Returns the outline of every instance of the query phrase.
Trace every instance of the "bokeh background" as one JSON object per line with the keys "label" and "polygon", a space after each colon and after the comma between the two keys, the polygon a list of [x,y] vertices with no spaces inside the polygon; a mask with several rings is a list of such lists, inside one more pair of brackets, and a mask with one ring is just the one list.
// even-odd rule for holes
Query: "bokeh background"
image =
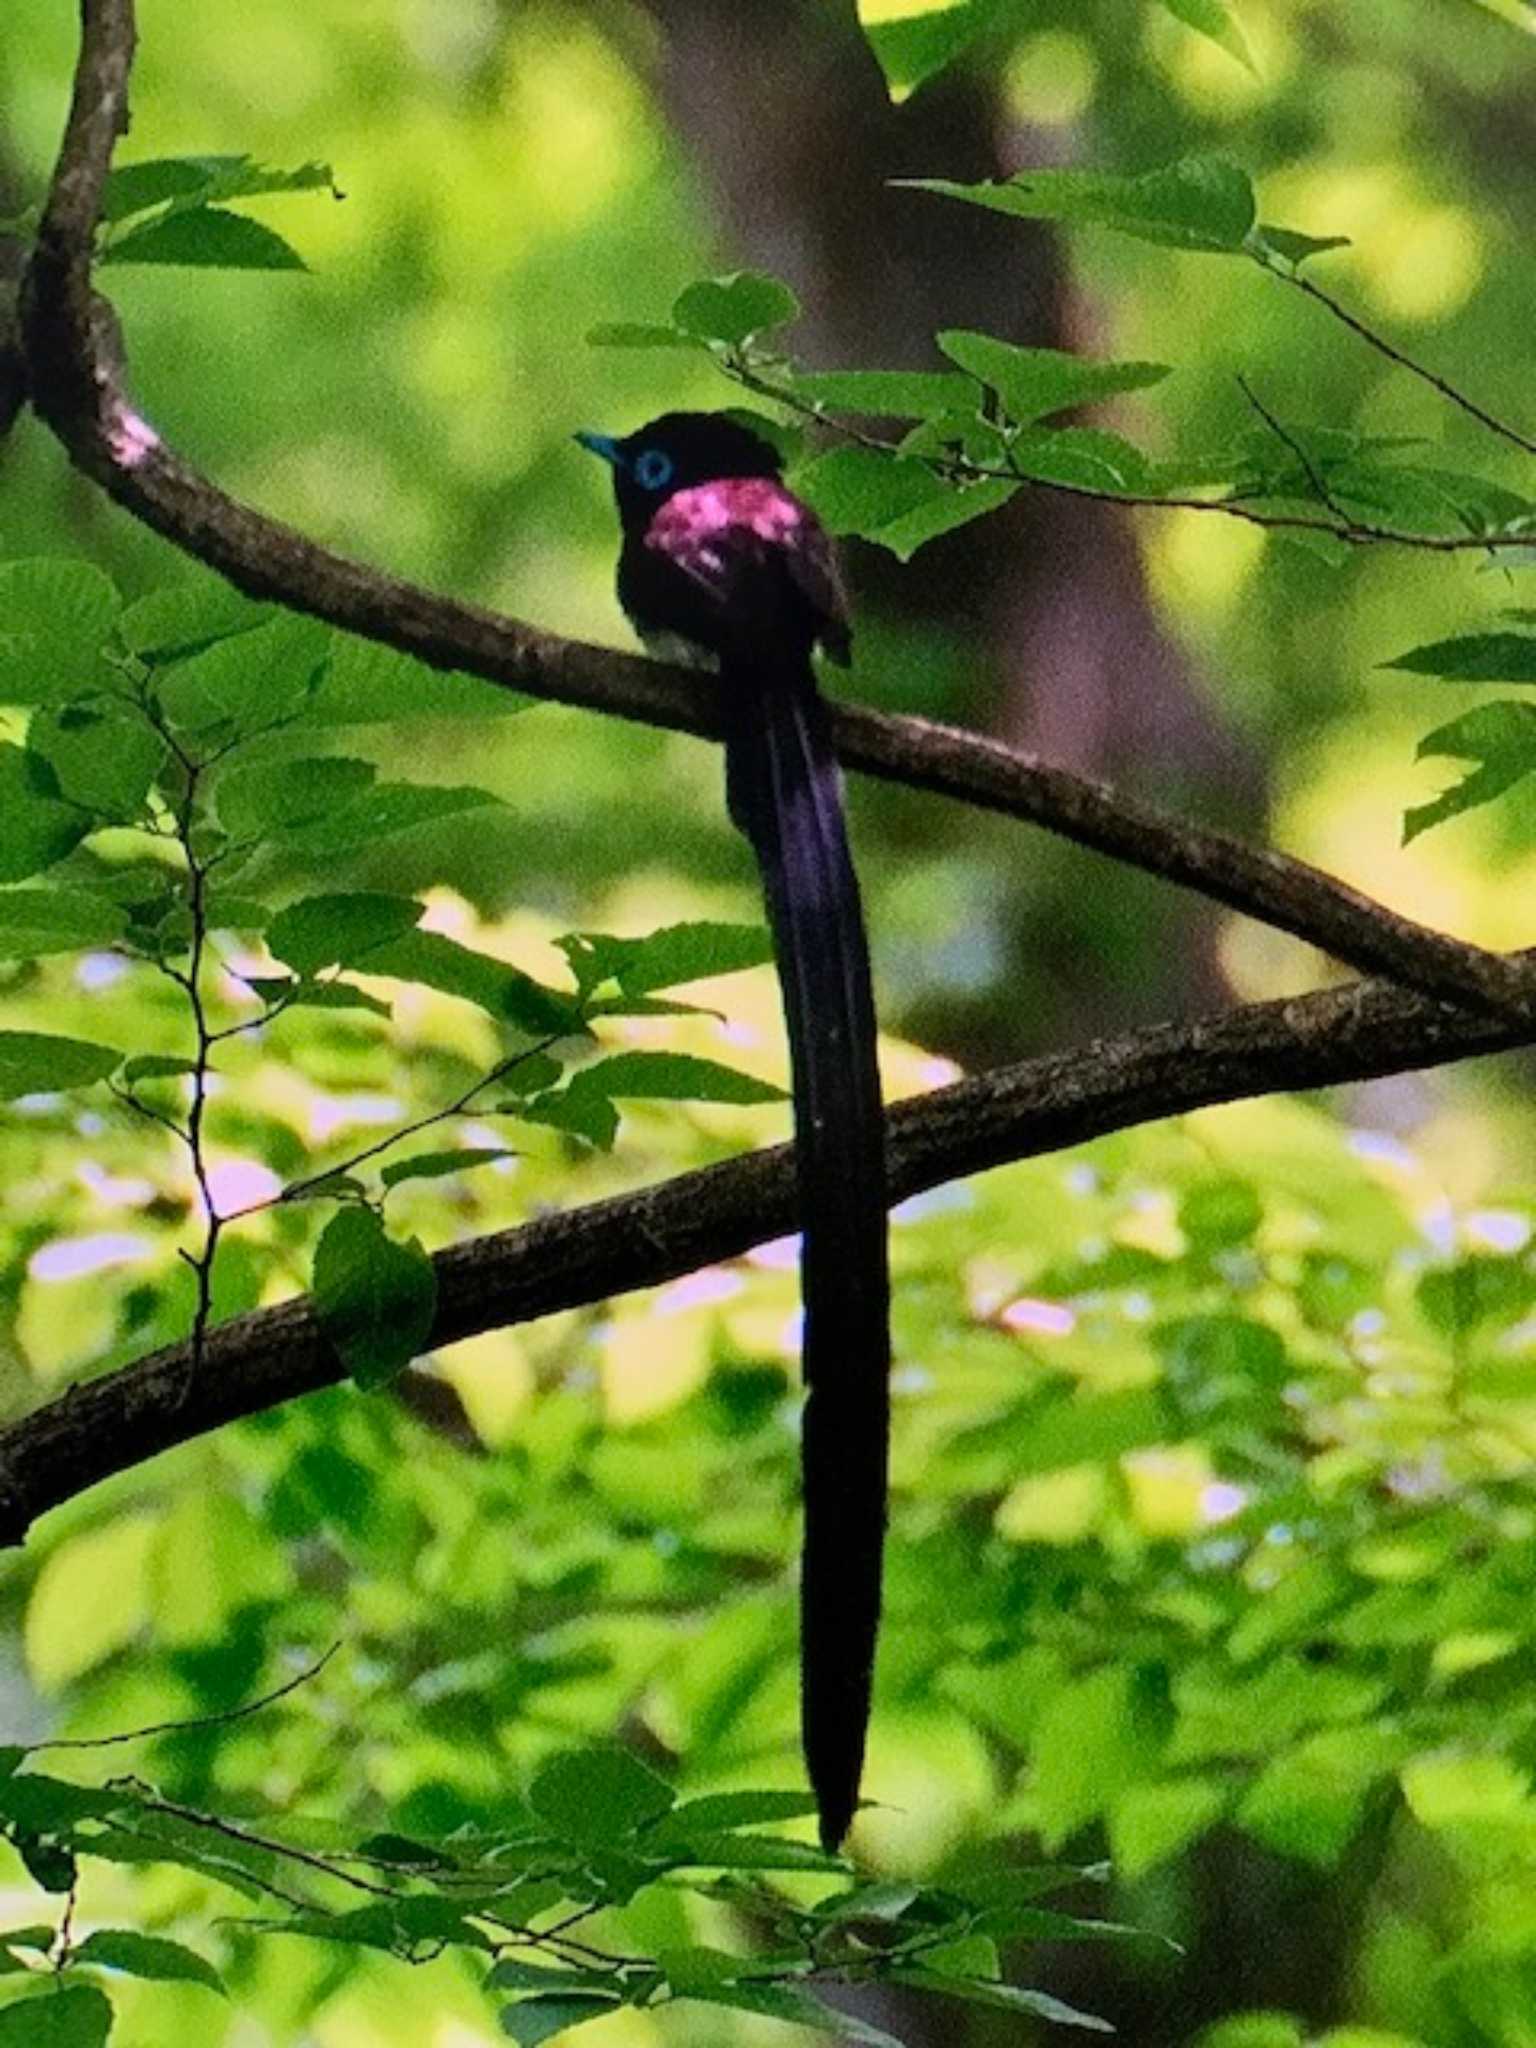
{"label": "bokeh background", "polygon": [[[1224,444],[1252,427],[1238,375],[1287,419],[1424,439],[1448,465],[1522,482],[1517,456],[1257,270],[1084,232],[1067,239],[895,189],[894,177],[998,175],[1021,164],[1146,168],[1189,152],[1230,152],[1258,183],[1265,216],[1352,245],[1327,260],[1330,288],[1498,412],[1530,423],[1528,217],[1536,194],[1536,41],[1500,11],[1454,0],[1240,0],[1252,69],[1143,0],[1026,0],[965,61],[893,106],[851,7],[827,0],[245,0],[238,10],[144,3],[127,156],[246,151],[276,165],[329,160],[343,194],[252,203],[305,252],[309,275],[218,275],[144,267],[110,274],[143,411],[227,488],[324,542],[550,629],[627,638],[612,596],[607,478],[570,441],[735,393],[694,356],[589,348],[597,322],[664,318],[675,292],[710,271],[756,266],[787,278],[808,311],[790,343],[814,367],[930,366],[938,327],[1175,364],[1178,374],[1125,415],[1165,452]],[[1234,1615],[1201,1619],[1202,1488],[1315,1483],[1319,1555],[1387,1538],[1412,1491],[1381,1476],[1429,1456],[1453,1472],[1413,1546],[1348,1566],[1368,1588],[1427,1584],[1464,1561],[1471,1521],[1498,1527],[1525,1557],[1524,1412],[1468,1416],[1462,1324],[1424,1309],[1426,1260],[1497,1255],[1524,1276],[1531,1115],[1523,1061],[1479,1062],[1313,1107],[1236,1113],[1116,1147],[1073,1169],[1083,1210],[1048,1226],[1056,1164],[993,1178],[934,1217],[907,1256],[907,1347],[954,1359],[947,1410],[906,1440],[916,1519],[903,1524],[932,1577],[899,1582],[887,1783],[909,1786],[914,1819],[879,1851],[929,1865],[986,1833],[1113,1845],[1134,1876],[1117,1909],[1186,1943],[1185,1960],[1054,1956],[1058,1982],[1120,2016],[1125,2039],[1178,2044],[1235,2009],[1298,2014],[1210,2036],[1221,2048],[1288,2048],[1325,2023],[1338,2044],[1536,2042],[1536,1929],[1516,1896],[1529,1877],[1528,1719],[1515,1680],[1526,1637],[1503,1610],[1455,1617],[1455,1632],[1516,1635],[1489,1714],[1517,1827],[1479,1862],[1376,1803],[1405,1761],[1387,1737],[1455,1672],[1432,1667],[1451,1623],[1427,1596],[1397,1637],[1365,1631],[1246,1701],[1252,1748],[1239,1767],[1232,1733],[1166,1761],[1161,1627],[1188,1628],[1204,1648]],[[129,1724],[239,1694],[293,1615],[320,1641],[340,1610],[369,1638],[374,1668],[327,1677],[319,1720],[187,1744],[165,1765],[205,1794],[273,1787],[347,1812],[369,1799],[415,1802],[418,1825],[493,1797],[480,1742],[492,1691],[501,1754],[609,1727],[648,1680],[671,1624],[573,1621],[593,1587],[644,1603],[661,1581],[639,1572],[631,1539],[654,1534],[692,1457],[689,1513],[735,1460],[763,1389],[744,1359],[773,1348],[789,1313],[783,1270],[761,1268],[724,1336],[706,1295],[669,1322],[628,1303],[629,1350],[589,1322],[493,1340],[460,1388],[493,1449],[468,1491],[451,1444],[422,1445],[411,1421],[332,1396],[76,1506],[17,1567],[6,1710],[32,1728]],[[1495,947],[1530,941],[1536,805],[1523,787],[1478,815],[1401,845],[1401,815],[1447,779],[1446,763],[1416,764],[1430,726],[1477,700],[1381,669],[1406,648],[1523,601],[1526,570],[1358,550],[1344,562],[1210,515],[1116,511],[1030,493],[908,564],[856,547],[849,562],[859,628],[852,676],[836,686],[871,702],[967,721],[1127,788],[1272,841],[1428,922]],[[1325,960],[1041,834],[859,783],[850,794],[892,1069],[909,1084],[1235,998],[1317,986]],[[451,891],[458,928],[514,935],[756,915],[752,876],[727,826],[715,750],[558,707],[369,734],[386,770],[475,780],[505,800],[422,850],[383,850],[362,880]],[[1159,1429],[1091,1438],[1040,1464],[1013,1409],[1019,1351],[1065,1337],[1073,1362],[1028,1354],[1032,1389],[1122,1397],[1143,1384],[1137,1307],[1108,1346],[1092,1315],[1128,1295],[1219,1322],[1251,1277],[1221,1261],[1278,1254],[1266,1275],[1301,1320],[1303,1377],[1363,1374],[1347,1402],[1331,1380],[1327,1427],[1287,1442],[1283,1374],[1169,1467],[1118,1461]],[[63,1134],[26,1154],[34,1194],[7,1218],[21,1276],[6,1297],[12,1408],[169,1328],[181,1305],[123,1307],[118,1265],[41,1293],[35,1234],[101,1229],[142,1164],[134,1133],[104,1128],[85,1195]],[[491,2039],[466,1985],[354,1965],[344,1985],[330,1963],[246,1958],[252,2012],[226,2038],[351,2048]],[[130,596],[185,573],[184,564],[70,471],[29,421],[0,452],[4,553],[86,555]],[[0,16],[0,213],[35,198],[59,133],[76,42],[62,0],[12,0]],[[973,1540],[1012,1545],[993,1615],[972,1618],[989,1678],[946,1681],[921,1610],[969,1570]],[[583,1192],[753,1141],[769,1126],[741,1115],[662,1120],[621,1164],[589,1173]],[[744,1712],[788,1726],[787,1604],[754,1601],[709,1639],[723,1672],[760,1649],[770,1691]],[[710,1751],[709,1654],[650,1728],[714,1781],[763,1749]],[[1327,1754],[1300,1752],[1269,1831],[1216,1825],[1266,1748],[1349,1730]],[[466,1660],[490,1612],[535,1659],[559,1639],[537,1712]],[[408,1090],[372,1041],[353,1047],[316,1025],[308,1087]],[[520,1213],[561,1186],[559,1157],[459,1211],[427,1210],[438,1237]],[[1413,1321],[1408,1389],[1365,1371],[1350,1316]],[[771,1555],[787,1527],[779,1462],[720,1543]],[[1274,1518],[1229,1562],[1260,1605],[1281,1576]],[[222,1545],[202,1608],[177,1614],[175,1557]],[[625,2014],[612,2047],[725,2038]],[[1255,1214],[1184,1213],[1205,1184],[1257,1187]],[[1024,2039],[982,2015],[962,2034],[906,2014],[913,2041]],[[417,1597],[452,1585],[464,1613],[430,1646]],[[997,1323],[1013,1298],[1094,1297],[1053,1332],[1047,1307]],[[1048,1654],[1024,1644],[1042,1600],[1072,1616]],[[250,1151],[281,1076],[252,1076]],[[600,1535],[572,1518],[582,1487],[611,1514]],[[1013,1504],[978,1534],[961,1497]],[[1023,1727],[1035,1778],[996,1758]],[[1494,1962],[1468,1930],[1499,1901]],[[1154,1377],[1211,1362],[1164,1344]],[[987,1447],[965,1431],[983,1413],[1015,1430]],[[368,1711],[363,1759],[344,1755],[349,1717]],[[1324,1784],[1334,1821],[1294,1818]],[[766,1039],[772,989],[742,999]],[[429,1709],[410,1687],[453,1664]],[[1099,1749],[1072,1753],[1071,1731],[1097,1725]]]}

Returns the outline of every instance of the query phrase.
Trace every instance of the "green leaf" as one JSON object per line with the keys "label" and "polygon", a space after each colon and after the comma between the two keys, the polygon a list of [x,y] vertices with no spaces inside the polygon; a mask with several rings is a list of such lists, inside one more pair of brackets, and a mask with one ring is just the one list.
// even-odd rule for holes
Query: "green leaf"
{"label": "green leaf", "polygon": [[615,2011],[621,2003],[616,1993],[593,1991],[571,1991],[536,1995],[503,2008],[499,2016],[502,2031],[522,2048],[534,2048],[556,2035]]}
{"label": "green leaf", "polygon": [[794,293],[780,281],[765,274],[743,271],[696,282],[685,288],[672,305],[672,322],[681,333],[698,340],[735,346],[798,319],[801,307]]}
{"label": "green leaf", "polygon": [[1115,2032],[1113,2023],[1069,2005],[1041,1991],[978,1979],[966,1980],[915,1967],[904,1967],[891,1972],[892,1980],[915,1988],[959,1998],[998,2010],[1022,2013],[1056,2024],[1107,2034]]}
{"label": "green leaf", "polygon": [[966,485],[945,484],[937,494],[867,536],[905,562],[930,541],[1003,507],[1016,494],[1019,484],[993,479]]}
{"label": "green leaf", "polygon": [[601,934],[570,934],[558,942],[569,960],[583,994],[611,979],[629,996],[748,969],[773,960],[772,939],[764,926],[698,921],[662,928],[639,939],[623,939]]}
{"label": "green leaf", "polygon": [[1098,428],[1082,427],[1054,428],[1040,426],[1026,429],[1011,442],[1012,463],[1024,474],[1039,481],[1102,492],[1147,495],[1153,482],[1145,459],[1137,448],[1119,435]]}
{"label": "green leaf", "polygon": [[1408,809],[1404,819],[1404,843],[1409,842],[1427,829],[1494,800],[1536,768],[1536,707],[1508,700],[1482,705],[1426,735],[1416,751],[1419,759],[1444,757],[1475,761],[1478,765],[1463,780],[1426,804]]}
{"label": "green leaf", "polygon": [[0,702],[21,705],[38,703],[73,694],[103,679],[101,652],[116,620],[120,602],[115,587],[102,572],[82,562],[41,558],[0,563]]}
{"label": "green leaf", "polygon": [[860,17],[867,38],[884,75],[891,100],[899,105],[918,87],[958,58],[986,26],[986,15],[979,0],[932,0],[930,7],[915,12],[904,8],[897,19],[885,19],[892,11],[887,0],[860,0]]}
{"label": "green leaf", "polygon": [[368,957],[367,972],[418,983],[475,1003],[499,1021],[539,1037],[580,1029],[579,1019],[569,998],[549,989],[506,962],[475,951],[437,933],[417,929],[380,946]]}
{"label": "green leaf", "polygon": [[194,1982],[223,1996],[225,1987],[219,1973],[202,1956],[178,1942],[162,1937],[151,1937],[132,1930],[101,1930],[91,1933],[75,1952],[74,1961],[101,1965],[144,1980]]}
{"label": "green leaf", "polygon": [[1251,183],[1241,167],[1219,158],[1192,158],[1140,176],[1056,169],[1022,171],[1007,181],[966,184],[940,179],[896,180],[896,184],[949,197],[1018,218],[1105,227],[1153,243],[1202,252],[1238,253],[1254,225],[1255,209]]}
{"label": "green leaf", "polygon": [[177,1078],[197,1073],[199,1069],[196,1060],[168,1055],[137,1055],[124,1062],[122,1069],[122,1080],[131,1085],[147,1079]]}
{"label": "green leaf", "polygon": [[257,839],[270,832],[305,826],[323,820],[370,788],[377,771],[371,762],[334,756],[311,758],[256,761],[227,769],[217,784],[215,803],[219,820],[235,840]]}
{"label": "green leaf", "polygon": [[108,700],[78,700],[39,710],[28,724],[27,749],[47,761],[54,772],[60,796],[113,822],[130,823],[137,819],[167,752],[165,743],[142,716]]}
{"label": "green leaf", "polygon": [[65,1985],[0,2009],[0,2048],[104,2048],[112,2028],[113,2010],[107,1997],[93,1985]]}
{"label": "green leaf", "polygon": [[1210,39],[1256,75],[1256,67],[1242,29],[1227,0],[1163,0],[1163,4],[1177,19]]}
{"label": "green leaf", "polygon": [[666,1839],[687,1838],[694,1832],[718,1833],[737,1828],[807,1817],[816,1811],[815,1799],[808,1793],[765,1790],[706,1795],[676,1804],[655,1832]]}
{"label": "green leaf", "polygon": [[0,743],[0,883],[23,880],[55,863],[72,850],[92,827],[93,819],[60,800],[54,771],[40,756],[9,743]]}
{"label": "green leaf", "polygon": [[588,331],[586,339],[589,346],[646,349],[698,349],[704,345],[697,335],[680,332],[676,327],[645,323],[615,322],[598,324]]}
{"label": "green leaf", "polygon": [[556,1757],[542,1767],[529,1787],[528,1802],[534,1813],[561,1838],[572,1842],[600,1844],[632,1836],[671,1810],[676,1797],[670,1785],[628,1752],[613,1747],[574,1751]]}
{"label": "green leaf", "polygon": [[1250,246],[1262,253],[1268,252],[1297,269],[1311,258],[1351,245],[1349,237],[1341,236],[1318,237],[1268,224],[1259,224],[1250,235]]}
{"label": "green leaf", "polygon": [[111,224],[166,203],[184,203],[321,189],[337,192],[331,167],[315,161],[286,172],[259,165],[246,155],[204,155],[144,160],[116,167],[108,179],[102,217]]}
{"label": "green leaf", "polygon": [[391,647],[338,631],[332,635],[331,658],[304,713],[306,724],[358,724],[423,719],[503,718],[526,709],[538,700],[466,672],[438,670]]}
{"label": "green leaf", "polygon": [[426,907],[411,897],[361,892],[312,896],[290,905],[272,919],[266,935],[269,950],[307,980],[327,967],[366,967],[370,953],[416,928]]}
{"label": "green leaf", "polygon": [[604,1058],[574,1074],[567,1086],[570,1092],[607,1099],[645,1099],[698,1101],[753,1105],[787,1100],[784,1089],[714,1061],[690,1055],[630,1050]]}
{"label": "green leaf", "polygon": [[337,808],[330,815],[283,830],[284,843],[295,851],[311,856],[326,856],[474,809],[500,804],[498,798],[475,787],[402,783],[378,783]]}
{"label": "green leaf", "polygon": [[862,370],[858,371],[798,373],[787,379],[787,388],[800,400],[834,409],[874,416],[926,419],[934,414],[976,407],[978,393],[967,378],[948,372]]}
{"label": "green leaf", "polygon": [[1422,645],[1380,666],[1385,668],[1460,682],[1522,684],[1536,684],[1536,634],[1517,632],[1488,632],[1460,636]]}
{"label": "green leaf", "polygon": [[102,264],[135,263],[266,271],[306,271],[307,265],[291,244],[265,224],[219,207],[198,205],[169,213],[130,230],[107,245],[98,259]]}
{"label": "green leaf", "polygon": [[73,1891],[78,1881],[77,1859],[71,1850],[57,1843],[18,1831],[15,1838],[15,1846],[28,1873],[42,1890],[53,1895],[64,1895]]}
{"label": "green leaf", "polygon": [[172,724],[197,732],[230,720],[242,731],[260,730],[292,713],[306,698],[328,653],[329,633],[317,620],[281,613],[261,625],[216,640],[198,652],[173,661],[158,674],[157,687],[161,709]]}
{"label": "green leaf", "polygon": [[128,606],[117,620],[116,633],[126,648],[153,663],[164,663],[196,653],[218,640],[268,625],[282,616],[278,608],[251,599],[208,571],[201,575],[164,586]]}
{"label": "green leaf", "polygon": [[23,1031],[0,1031],[0,1100],[13,1100],[33,1093],[48,1092],[88,1085],[115,1071],[123,1055],[114,1049],[87,1041]]}
{"label": "green leaf", "polygon": [[1151,387],[1171,373],[1167,366],[1146,362],[1094,362],[1055,349],[1019,347],[985,334],[963,330],[947,330],[936,337],[940,350],[967,372],[998,393],[1010,418],[1022,424],[1100,401],[1114,394]]}
{"label": "green leaf", "polygon": [[59,888],[0,890],[0,957],[33,958],[46,954],[108,945],[128,928],[127,912],[109,899],[78,890]]}
{"label": "green leaf", "polygon": [[517,1156],[507,1148],[473,1147],[422,1153],[384,1166],[381,1176],[383,1186],[390,1188],[411,1180],[437,1178],[458,1174],[482,1165]]}
{"label": "green leaf", "polygon": [[360,1387],[378,1388],[402,1372],[427,1345],[436,1311],[436,1276],[432,1263],[417,1240],[390,1240],[377,1216],[365,1207],[349,1206],[338,1211],[321,1235],[315,1254],[313,1292],[316,1314],[325,1336]]}

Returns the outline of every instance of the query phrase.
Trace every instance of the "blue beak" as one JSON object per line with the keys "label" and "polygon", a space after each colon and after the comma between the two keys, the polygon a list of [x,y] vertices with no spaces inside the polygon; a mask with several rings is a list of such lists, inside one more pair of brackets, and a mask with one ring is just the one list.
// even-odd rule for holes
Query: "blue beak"
{"label": "blue beak", "polygon": [[625,468],[625,459],[616,440],[610,436],[586,430],[577,432],[573,437],[578,443],[616,468]]}

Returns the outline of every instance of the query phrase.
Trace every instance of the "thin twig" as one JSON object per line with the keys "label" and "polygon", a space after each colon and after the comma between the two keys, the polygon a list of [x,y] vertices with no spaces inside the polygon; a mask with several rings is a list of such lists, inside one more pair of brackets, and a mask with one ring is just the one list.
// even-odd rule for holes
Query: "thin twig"
{"label": "thin twig", "polygon": [[1318,304],[1375,351],[1436,391],[1443,399],[1499,437],[1528,454],[1536,454],[1536,441],[1488,410],[1444,377],[1412,358],[1391,341],[1368,326],[1339,301],[1300,270],[1261,256],[1258,260],[1265,271]]}
{"label": "thin twig", "polygon": [[316,1679],[339,1651],[342,1644],[338,1641],[331,1644],[317,1660],[293,1677],[265,1693],[234,1708],[210,1714],[170,1720],[96,1738],[53,1738],[26,1746],[28,1754],[62,1750],[92,1750],[134,1742],[164,1735],[195,1731],[229,1724],[264,1711]]}

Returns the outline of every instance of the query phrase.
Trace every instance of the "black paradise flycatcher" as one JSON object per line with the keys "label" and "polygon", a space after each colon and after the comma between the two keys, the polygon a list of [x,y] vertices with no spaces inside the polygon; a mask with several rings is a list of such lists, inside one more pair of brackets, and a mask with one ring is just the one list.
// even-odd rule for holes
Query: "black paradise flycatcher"
{"label": "black paradise flycatcher", "polygon": [[779,456],[761,437],[724,415],[673,412],[618,440],[586,432],[576,438],[611,464],[623,538],[618,570],[618,599],[641,637],[657,654],[707,661],[721,673],[729,814],[757,854],[776,951],[791,1054],[802,1228],[804,1541],[801,1604],[802,1738],[825,1846],[841,1843],[858,1803],[879,1613],[886,1496],[890,1349],[884,1134],[869,961],[826,706],[818,691],[810,658],[817,644],[843,665],[850,658],[846,604],[831,543],[812,512],[781,484]]}

